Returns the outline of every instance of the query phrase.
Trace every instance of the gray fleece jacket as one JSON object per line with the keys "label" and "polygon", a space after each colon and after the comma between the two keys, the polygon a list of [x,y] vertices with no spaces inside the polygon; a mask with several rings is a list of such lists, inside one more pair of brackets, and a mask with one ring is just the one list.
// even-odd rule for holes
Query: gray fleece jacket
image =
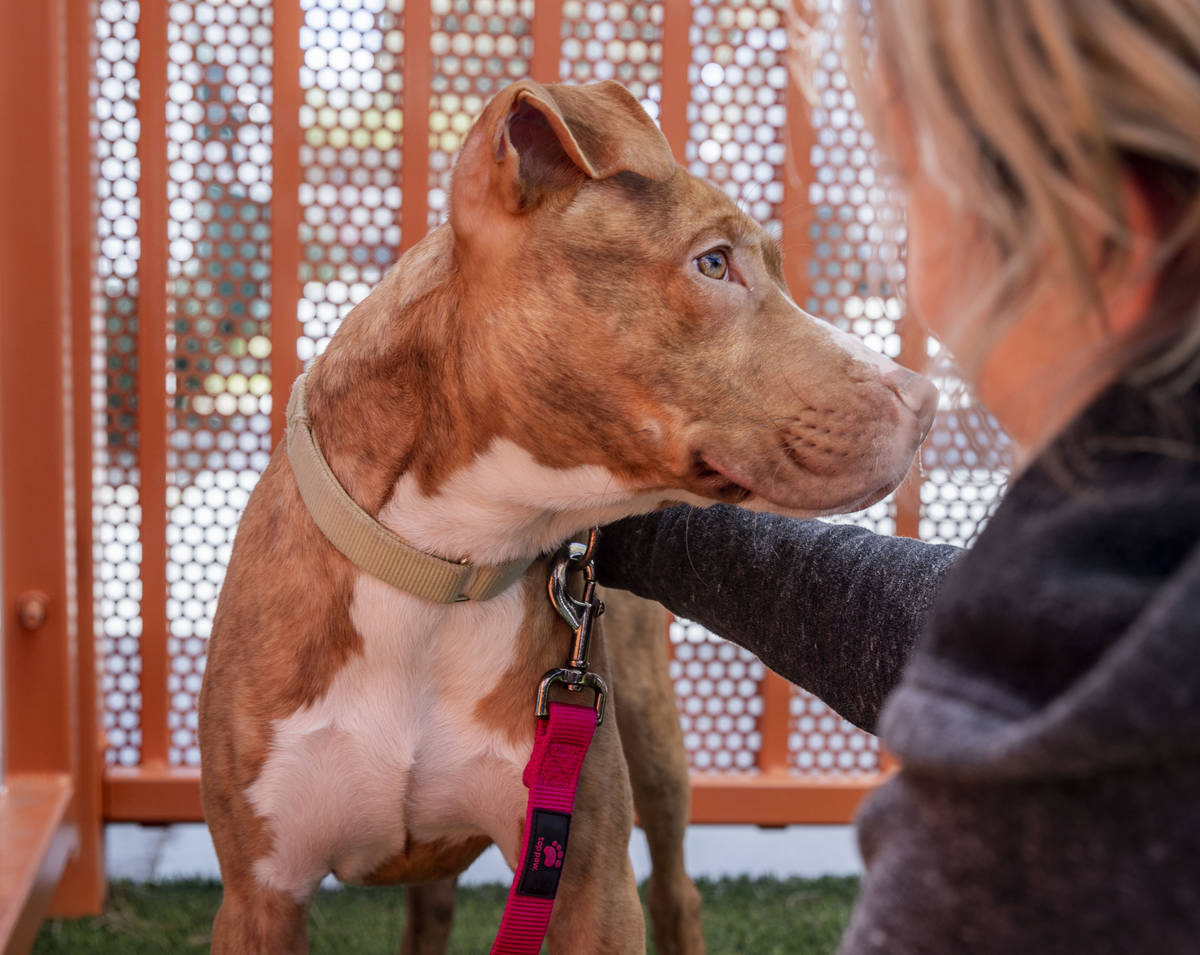
{"label": "gray fleece jacket", "polygon": [[859,528],[756,515],[728,507],[678,508],[612,525],[603,535],[597,562],[602,583],[636,591],[756,652],[769,667],[815,694],[857,725],[878,732],[904,768],[866,802],[857,823],[867,876],[841,951],[845,953],[1038,953],[1200,953],[1200,419],[1200,388],[1170,397],[1118,386],[1106,393],[1015,483],[970,551],[878,536]]}

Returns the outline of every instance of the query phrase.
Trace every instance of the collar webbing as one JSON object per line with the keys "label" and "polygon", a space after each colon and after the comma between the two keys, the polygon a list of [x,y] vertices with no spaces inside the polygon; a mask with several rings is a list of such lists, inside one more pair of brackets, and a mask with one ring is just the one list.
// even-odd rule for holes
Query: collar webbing
{"label": "collar webbing", "polygon": [[436,603],[489,600],[511,586],[531,564],[533,559],[522,559],[495,566],[481,566],[447,560],[415,548],[373,518],[350,497],[330,469],[313,435],[305,404],[305,373],[294,382],[287,410],[287,453],[302,499],[311,517],[330,543],[358,567],[395,588]]}

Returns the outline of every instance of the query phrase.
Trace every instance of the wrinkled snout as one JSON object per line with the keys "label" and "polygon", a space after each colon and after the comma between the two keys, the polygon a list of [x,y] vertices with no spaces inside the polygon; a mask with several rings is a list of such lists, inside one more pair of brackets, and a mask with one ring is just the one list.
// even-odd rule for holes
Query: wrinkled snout
{"label": "wrinkled snout", "polygon": [[[825,514],[861,509],[885,497],[907,474],[914,456],[933,424],[939,393],[931,381],[867,347],[860,339],[793,307],[785,348],[766,337],[755,342],[755,373],[739,376],[739,383],[746,393],[747,424],[705,433],[693,451],[697,483],[705,483],[708,494],[755,509],[780,509],[799,514]],[[767,416],[753,414],[757,409],[769,409]]]}
{"label": "wrinkled snout", "polygon": [[[883,421],[892,420],[898,428],[893,441],[914,450],[925,439],[932,425],[938,403],[939,391],[928,378],[899,365],[890,358],[871,349],[855,336],[806,316],[825,332],[831,345],[863,370],[857,375],[851,374],[852,379],[861,381],[860,387],[867,389],[885,389],[893,401],[898,400],[897,415],[883,415]],[[835,369],[839,367],[838,361],[831,359],[828,364]],[[915,440],[910,440],[910,434],[915,434]]]}

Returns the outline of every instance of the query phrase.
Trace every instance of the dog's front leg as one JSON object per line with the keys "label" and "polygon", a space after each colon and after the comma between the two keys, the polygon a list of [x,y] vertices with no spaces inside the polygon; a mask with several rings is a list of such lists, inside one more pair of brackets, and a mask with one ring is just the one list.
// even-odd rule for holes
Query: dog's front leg
{"label": "dog's front leg", "polygon": [[453,923],[457,882],[457,875],[437,881],[405,886],[406,912],[406,923],[400,951],[401,955],[442,955],[446,952]]}
{"label": "dog's front leg", "polygon": [[261,955],[267,953],[282,955],[307,955],[307,905],[295,901],[291,896],[273,889],[256,886],[247,886],[241,889],[226,882],[221,905],[214,922],[211,949],[212,955]]}
{"label": "dog's front leg", "polygon": [[666,635],[667,612],[660,606],[620,590],[605,594],[604,636],[612,659],[614,682],[613,692],[621,740],[632,783],[634,804],[648,841],[652,865],[646,899],[658,955],[702,955],[706,951],[701,922],[701,898],[684,865],[683,845],[690,814],[690,784],[688,764],[670,673]]}

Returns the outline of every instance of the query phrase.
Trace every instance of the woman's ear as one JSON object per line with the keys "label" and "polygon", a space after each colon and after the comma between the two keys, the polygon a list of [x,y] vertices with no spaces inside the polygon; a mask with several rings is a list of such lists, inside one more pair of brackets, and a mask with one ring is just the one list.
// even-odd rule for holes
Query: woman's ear
{"label": "woman's ear", "polygon": [[1105,277],[1102,294],[1109,328],[1118,343],[1136,336],[1149,313],[1157,290],[1159,261],[1156,254],[1159,242],[1157,226],[1151,202],[1133,174],[1125,171],[1122,175],[1120,193],[1125,229],[1119,252],[1113,259],[1113,266]]}

